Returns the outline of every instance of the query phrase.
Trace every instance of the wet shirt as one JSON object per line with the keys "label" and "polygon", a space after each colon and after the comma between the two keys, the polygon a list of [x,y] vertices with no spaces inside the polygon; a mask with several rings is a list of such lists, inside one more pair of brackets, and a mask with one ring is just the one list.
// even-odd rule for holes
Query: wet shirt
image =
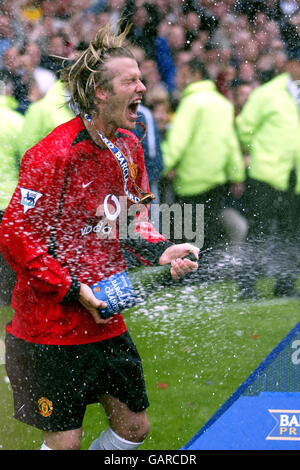
{"label": "wet shirt", "polygon": [[[44,139],[26,152],[22,160],[19,181],[10,204],[5,213],[0,229],[0,248],[7,261],[17,273],[17,280],[13,295],[12,304],[15,314],[7,330],[14,335],[28,341],[45,344],[79,344],[103,340],[123,333],[126,329],[122,314],[116,314],[108,324],[98,326],[73,294],[80,282],[89,285],[127,268],[121,251],[120,234],[123,230],[121,243],[126,246],[127,238],[124,227],[128,226],[128,212],[132,206],[125,196],[121,168],[109,150],[98,147],[89,136],[79,116],[72,120],[58,127]],[[144,220],[134,226],[138,238],[127,243],[146,263],[155,263],[168,244],[166,240],[152,228],[148,221]],[[148,181],[142,151],[137,139],[130,131],[119,129],[112,142],[124,153],[133,171],[135,183],[144,190],[148,192]],[[128,189],[135,192],[134,183],[129,183]],[[121,218],[124,224],[120,226]]]}

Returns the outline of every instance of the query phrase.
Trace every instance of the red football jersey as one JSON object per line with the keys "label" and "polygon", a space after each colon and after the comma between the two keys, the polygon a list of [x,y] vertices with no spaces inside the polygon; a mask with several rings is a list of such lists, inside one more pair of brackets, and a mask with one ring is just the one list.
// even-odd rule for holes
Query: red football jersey
{"label": "red football jersey", "polygon": [[[110,151],[99,147],[91,140],[80,117],[76,118],[56,128],[52,133],[26,152],[22,160],[18,184],[11,201],[4,215],[0,230],[0,245],[3,255],[17,274],[17,280],[12,299],[14,314],[12,321],[7,327],[8,332],[27,341],[44,344],[79,344],[103,340],[123,333],[126,329],[122,314],[115,315],[107,325],[97,325],[88,311],[76,300],[64,302],[74,279],[89,285],[127,268],[121,251],[118,222],[125,212],[120,200],[127,201],[120,166]],[[136,184],[145,191],[149,190],[142,149],[136,137],[127,130],[119,129],[112,142],[123,152],[133,170]],[[151,225],[143,221],[137,228],[146,244],[164,247],[164,238],[154,230],[144,230]],[[133,184],[129,184],[127,189],[136,194]],[[154,262],[150,255],[147,262]],[[128,200],[127,211],[131,204]]]}

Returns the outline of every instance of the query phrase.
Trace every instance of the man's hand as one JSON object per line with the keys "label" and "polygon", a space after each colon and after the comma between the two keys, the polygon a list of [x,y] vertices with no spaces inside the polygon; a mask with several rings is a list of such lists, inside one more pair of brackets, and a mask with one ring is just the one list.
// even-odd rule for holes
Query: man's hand
{"label": "man's hand", "polygon": [[159,264],[162,265],[170,263],[171,267],[170,272],[173,279],[178,279],[190,272],[197,270],[198,266],[197,261],[193,261],[185,257],[189,255],[189,254],[193,254],[196,260],[198,260],[200,249],[188,243],[184,243],[182,244],[175,244],[169,247],[164,251],[159,260]]}
{"label": "man's hand", "polygon": [[97,324],[105,324],[109,322],[112,318],[105,319],[101,318],[100,314],[98,309],[107,307],[107,305],[105,302],[98,299],[94,296],[93,292],[89,286],[85,284],[81,284],[80,286],[79,301],[89,312],[93,317]]}

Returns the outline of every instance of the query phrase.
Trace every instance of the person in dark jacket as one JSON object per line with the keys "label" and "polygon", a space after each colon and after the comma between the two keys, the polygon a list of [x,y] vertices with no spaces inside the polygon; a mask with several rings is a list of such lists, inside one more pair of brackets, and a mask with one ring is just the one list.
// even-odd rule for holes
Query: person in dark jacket
{"label": "person in dark jacket", "polygon": [[159,192],[159,181],[163,168],[163,161],[162,157],[160,136],[158,128],[151,110],[145,106],[140,105],[138,111],[137,125],[142,122],[143,126],[138,125],[134,128],[133,132],[141,141],[144,154],[146,168],[151,192],[155,195],[156,198],[154,202],[159,203],[160,199]]}

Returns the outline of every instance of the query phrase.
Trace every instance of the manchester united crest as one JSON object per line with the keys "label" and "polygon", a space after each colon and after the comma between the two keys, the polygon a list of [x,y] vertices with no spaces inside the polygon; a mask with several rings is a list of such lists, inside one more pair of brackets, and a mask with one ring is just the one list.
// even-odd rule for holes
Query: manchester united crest
{"label": "manchester united crest", "polygon": [[40,414],[44,417],[48,417],[52,414],[53,406],[52,402],[46,398],[44,397],[43,397],[38,400],[38,407]]}
{"label": "manchester united crest", "polygon": [[134,163],[132,163],[129,168],[129,172],[130,178],[134,181],[135,181],[138,174],[138,165]]}

